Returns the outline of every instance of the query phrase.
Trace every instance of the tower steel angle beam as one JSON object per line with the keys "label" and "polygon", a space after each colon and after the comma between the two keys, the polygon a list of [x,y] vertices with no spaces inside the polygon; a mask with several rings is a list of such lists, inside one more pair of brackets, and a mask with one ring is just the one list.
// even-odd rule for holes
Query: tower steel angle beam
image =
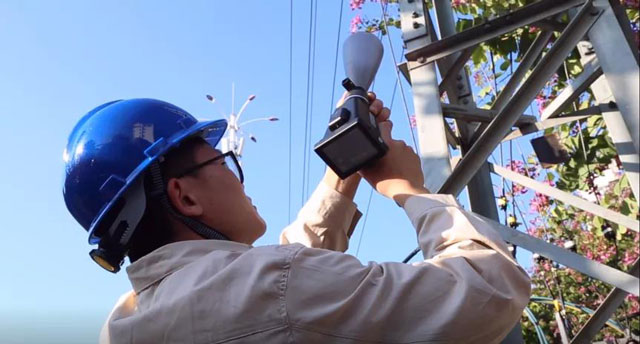
{"label": "tower steel angle beam", "polygon": [[[472,89],[466,69],[460,67],[464,66],[463,60],[467,62],[469,50],[460,53],[456,53],[437,61],[438,68],[442,76],[454,75],[455,82],[441,83],[440,93],[445,89],[450,103],[449,107],[466,108],[470,113],[477,110],[473,97]],[[495,199],[488,166],[485,163],[467,185],[470,210],[496,220],[500,220],[495,205]],[[437,24],[442,40],[455,34],[455,27],[454,16],[450,0],[436,0],[433,4]],[[460,148],[462,155],[465,155],[470,147],[470,139],[479,123],[472,123],[456,119],[456,124],[460,138]],[[435,26],[428,17],[429,25]],[[421,139],[430,140],[429,136]]]}
{"label": "tower steel angle beam", "polygon": [[[443,79],[441,83],[440,95],[445,89],[450,103],[460,108],[465,108],[471,112],[478,110],[474,101],[473,93],[467,72],[464,66],[473,51],[473,45],[459,53],[455,53],[437,61],[438,68]],[[474,212],[499,222],[499,217],[495,203],[495,197],[489,169],[486,161],[469,182],[467,187],[470,209]],[[456,32],[451,0],[435,0],[433,3],[436,16],[436,21],[442,39],[454,36]],[[461,142],[460,149],[463,156],[467,153],[470,147],[471,139],[479,124],[456,120]],[[506,344],[519,344],[524,342],[520,323],[518,322],[501,343]],[[434,24],[429,20],[430,25]]]}
{"label": "tower steel angle beam", "polygon": [[[458,119],[466,121],[487,123],[491,122],[497,113],[497,111],[479,108],[448,104],[444,103],[442,105],[444,116],[448,118]],[[518,118],[515,124],[516,127],[520,127],[535,124],[536,122],[536,116],[523,115]]]}
{"label": "tower steel angle beam", "polygon": [[[430,190],[438,190],[451,173],[451,169],[445,122],[441,107],[436,71],[434,64],[420,64],[416,62],[408,62],[409,77],[411,81],[417,132],[419,138],[430,138],[427,140],[419,139],[419,150],[426,187]],[[407,50],[431,43],[433,34],[429,29],[426,18],[428,11],[423,1],[407,0],[400,0],[399,4],[402,34]]]}
{"label": "tower steel angle beam", "polygon": [[594,6],[604,12],[588,34],[605,76],[609,87],[619,109],[620,114],[631,138],[630,144],[635,148],[636,155],[640,150],[639,144],[640,128],[640,103],[638,99],[640,91],[640,73],[638,63],[638,49],[629,42],[630,30],[630,24],[625,14],[617,15],[616,10],[622,11],[621,4],[614,1],[594,0]]}
{"label": "tower steel angle beam", "polygon": [[603,207],[597,204],[593,203],[571,194],[515,172],[507,168],[498,165],[490,164],[492,171],[499,175],[516,183],[553,198],[566,204],[593,214],[637,232],[640,230],[640,223],[636,220],[630,217]]}
{"label": "tower steel angle beam", "polygon": [[[462,81],[462,78],[460,78],[461,72],[467,62],[470,58],[476,46],[474,46],[464,50],[455,57],[455,61],[446,69],[446,73],[442,76],[443,70],[440,70],[442,78],[439,88],[440,90],[440,95],[442,96],[449,85],[451,85],[456,81]],[[441,30],[441,35],[442,33],[442,27]]]}
{"label": "tower steel angle beam", "polygon": [[592,83],[602,75],[602,70],[597,60],[592,58],[589,62],[584,64],[582,73],[575,78],[572,83],[566,86],[560,93],[543,111],[541,115],[541,119],[544,120],[556,117],[561,114],[562,111],[573,102],[585,91],[590,87]]}
{"label": "tower steel angle beam", "polygon": [[533,100],[539,91],[550,78],[571,51],[585,34],[599,15],[600,11],[594,9],[590,1],[583,6],[578,14],[570,23],[548,52],[537,65],[525,82],[490,124],[452,172],[450,176],[439,191],[439,193],[448,193],[457,195],[471,179],[476,172],[485,162],[491,153],[513,126],[519,117]]}
{"label": "tower steel angle beam", "polygon": [[[539,58],[543,50],[549,41],[553,34],[553,31],[544,31],[540,32],[527,51],[522,59],[522,60],[509,80],[498,95],[492,106],[492,110],[497,111],[501,111],[516,91],[523,81],[536,60]],[[472,137],[472,142],[475,142],[488,125],[489,124],[481,124]]]}
{"label": "tower steel angle beam", "polygon": [[470,28],[452,36],[433,43],[409,48],[405,55],[408,61],[417,61],[421,56],[424,60],[423,63],[428,63],[501,35],[520,27],[528,25],[562,12],[579,5],[585,3],[585,0],[542,0],[520,8],[516,10],[484,23]]}
{"label": "tower steel angle beam", "polygon": [[611,267],[589,259],[583,256],[547,242],[539,238],[532,236],[509,227],[475,213],[470,214],[492,225],[491,228],[501,235],[502,239],[529,251],[537,253],[542,256],[601,281],[619,288],[636,296],[640,294],[640,281],[637,277]]}
{"label": "tower steel angle beam", "polygon": [[[615,311],[624,301],[628,293],[616,287],[609,294],[587,321],[572,340],[571,343],[582,344],[590,343],[591,341],[600,330],[611,317]],[[639,272],[639,260],[636,259],[629,271],[631,275],[638,276]]]}
{"label": "tower steel angle beam", "polygon": [[[598,2],[598,6],[602,6],[606,9],[603,14],[594,25],[594,29],[605,30],[606,37],[601,37],[602,33],[591,30],[587,36],[593,40],[580,42],[578,46],[583,66],[598,62],[604,74],[591,84],[591,90],[596,100],[600,103],[615,103],[616,108],[603,112],[603,118],[607,126],[608,132],[615,146],[636,200],[640,200],[640,156],[637,148],[638,130],[638,98],[639,94],[638,83],[639,72],[636,60],[638,53],[636,48],[628,44],[627,36],[630,26],[626,13],[621,16],[617,15],[620,5],[615,3]],[[601,42],[607,38],[610,42]],[[596,41],[599,48],[593,46]]]}
{"label": "tower steel angle beam", "polygon": [[591,116],[602,114],[601,107],[595,106],[567,114],[560,117],[549,119],[542,121],[533,123],[530,125],[524,125],[510,132],[502,141],[503,142],[509,141],[522,136],[564,124],[585,119]]}

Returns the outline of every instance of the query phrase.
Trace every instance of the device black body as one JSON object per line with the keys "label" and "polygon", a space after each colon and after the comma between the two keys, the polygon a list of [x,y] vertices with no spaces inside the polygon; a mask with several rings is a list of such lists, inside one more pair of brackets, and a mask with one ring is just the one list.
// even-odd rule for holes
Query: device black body
{"label": "device black body", "polygon": [[343,85],[348,92],[342,105],[335,110],[331,117],[329,125],[323,138],[315,145],[314,150],[320,157],[340,178],[344,179],[356,172],[371,162],[383,156],[389,150],[382,138],[375,118],[369,111],[369,103],[366,90],[354,85],[348,78],[343,81]]}

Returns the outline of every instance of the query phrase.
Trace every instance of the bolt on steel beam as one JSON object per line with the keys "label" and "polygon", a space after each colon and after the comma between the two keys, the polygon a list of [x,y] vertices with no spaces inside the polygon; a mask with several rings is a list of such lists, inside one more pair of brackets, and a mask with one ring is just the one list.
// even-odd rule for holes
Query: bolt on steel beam
{"label": "bolt on steel beam", "polygon": [[464,66],[471,56],[476,46],[465,49],[461,52],[450,67],[448,68],[439,85],[440,95],[441,97],[445,92],[446,88],[450,85],[455,81],[461,81],[461,77],[460,73]]}

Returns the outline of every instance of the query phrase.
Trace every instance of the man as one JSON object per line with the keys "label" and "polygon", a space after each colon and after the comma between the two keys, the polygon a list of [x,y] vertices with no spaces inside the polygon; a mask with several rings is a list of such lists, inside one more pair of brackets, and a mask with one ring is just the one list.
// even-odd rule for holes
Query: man
{"label": "man", "polygon": [[[125,255],[133,262],[126,268],[134,290],[120,298],[101,332],[101,343],[424,343],[498,343],[518,321],[528,300],[530,287],[528,276],[512,258],[506,246],[486,222],[462,210],[451,195],[432,195],[425,187],[418,156],[402,141],[392,139],[388,109],[371,93],[371,111],[376,117],[389,150],[383,158],[344,181],[329,170],[294,222],[281,233],[281,245],[261,247],[250,246],[265,232],[265,224],[242,188],[243,174],[232,154],[214,149],[226,128],[224,121],[198,122],[183,110],[167,103],[145,98],[108,103],[89,112],[73,129],[65,154],[66,163],[65,200],[71,213],[90,233],[90,242],[99,246],[90,256],[103,267],[116,273]],[[362,265],[356,258],[346,254],[349,236],[359,217],[353,198],[361,176],[383,195],[402,206],[416,229],[418,240],[426,260],[415,264],[387,263]]]}

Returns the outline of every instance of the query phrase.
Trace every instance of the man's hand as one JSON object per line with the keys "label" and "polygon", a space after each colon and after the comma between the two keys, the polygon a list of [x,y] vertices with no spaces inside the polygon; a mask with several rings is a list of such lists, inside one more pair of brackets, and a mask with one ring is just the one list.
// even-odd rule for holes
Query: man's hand
{"label": "man's hand", "polygon": [[381,134],[383,139],[389,148],[388,152],[380,159],[367,168],[362,169],[359,173],[381,194],[396,201],[400,206],[404,206],[405,200],[412,195],[430,193],[424,186],[424,179],[419,158],[413,151],[404,141],[392,139],[391,134],[392,124],[389,120],[379,123]]}
{"label": "man's hand", "polygon": [[[358,173],[352,175],[343,180],[338,177],[331,169],[327,167],[323,181],[326,184],[350,199],[353,200],[359,184],[361,177]],[[369,91],[368,96],[370,103],[369,111],[373,114],[379,124],[380,123],[387,121],[390,115],[390,110],[384,106],[383,102],[376,98],[376,94]],[[340,106],[348,93],[346,91],[338,102],[337,106]]]}

